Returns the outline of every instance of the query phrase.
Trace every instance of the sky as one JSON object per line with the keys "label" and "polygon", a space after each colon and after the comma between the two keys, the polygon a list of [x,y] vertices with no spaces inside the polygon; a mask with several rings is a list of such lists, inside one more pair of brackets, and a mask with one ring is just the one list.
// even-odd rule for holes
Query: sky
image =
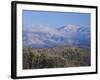
{"label": "sky", "polygon": [[23,10],[22,14],[22,18],[23,24],[24,29],[30,28],[37,25],[43,25],[57,28],[60,27],[70,24],[71,24],[79,26],[86,26],[90,27],[90,19],[91,21],[90,17],[90,13],[81,13],[67,12],[58,12],[44,11],[39,11],[27,10]]}

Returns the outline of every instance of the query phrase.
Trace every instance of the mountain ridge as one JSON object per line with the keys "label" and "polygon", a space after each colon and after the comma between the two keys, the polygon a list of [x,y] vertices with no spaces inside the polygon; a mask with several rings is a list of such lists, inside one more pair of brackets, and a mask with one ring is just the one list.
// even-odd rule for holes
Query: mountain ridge
{"label": "mountain ridge", "polygon": [[58,45],[74,45],[81,46],[90,47],[90,28],[88,27],[83,27],[75,25],[70,24],[62,27],[56,28],[43,26],[37,27],[39,26],[35,27],[31,28],[33,29],[27,30],[23,30],[23,46],[26,47],[41,48],[45,48],[45,47],[49,48],[50,47],[54,47]]}

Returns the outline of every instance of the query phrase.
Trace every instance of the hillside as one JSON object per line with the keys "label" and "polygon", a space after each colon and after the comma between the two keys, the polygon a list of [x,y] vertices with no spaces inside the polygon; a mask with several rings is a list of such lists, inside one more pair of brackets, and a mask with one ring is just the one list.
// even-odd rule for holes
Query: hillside
{"label": "hillside", "polygon": [[68,67],[75,67],[84,66],[88,66],[92,65],[90,63],[90,55],[91,57],[90,52],[91,51],[87,48],[82,48],[74,46],[58,46],[60,47],[48,48],[23,48],[23,69],[32,69],[47,68],[53,68]]}

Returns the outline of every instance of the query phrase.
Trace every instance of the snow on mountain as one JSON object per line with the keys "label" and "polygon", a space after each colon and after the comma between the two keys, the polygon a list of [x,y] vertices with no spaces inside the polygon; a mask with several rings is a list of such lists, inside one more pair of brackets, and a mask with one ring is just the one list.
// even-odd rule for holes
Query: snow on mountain
{"label": "snow on mountain", "polygon": [[27,30],[23,30],[23,45],[26,47],[30,47],[28,46],[35,48],[51,47],[53,47],[59,45],[81,45],[88,46],[90,45],[89,41],[90,39],[89,35],[90,37],[90,28],[86,27],[83,27],[69,24],[69,25],[64,26],[59,28],[55,28],[51,27],[43,26],[32,27],[31,29]]}
{"label": "snow on mountain", "polygon": [[75,25],[69,24],[65,26],[64,26],[58,29],[61,30],[69,32],[77,32],[77,31],[80,27]]}

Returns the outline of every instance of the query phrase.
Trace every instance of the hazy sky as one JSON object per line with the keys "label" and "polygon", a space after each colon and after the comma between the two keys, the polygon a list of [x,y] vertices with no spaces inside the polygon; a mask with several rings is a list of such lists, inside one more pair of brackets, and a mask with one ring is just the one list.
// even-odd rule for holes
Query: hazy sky
{"label": "hazy sky", "polygon": [[23,10],[22,17],[23,21],[22,19],[23,23],[23,27],[25,28],[29,28],[36,25],[46,25],[52,27],[60,27],[70,24],[81,26],[88,26],[89,27],[90,26],[90,22],[91,18],[90,20],[90,14],[88,13],[80,13],[66,12],[67,13],[63,12],[54,12],[40,11],[35,11],[27,10]]}

